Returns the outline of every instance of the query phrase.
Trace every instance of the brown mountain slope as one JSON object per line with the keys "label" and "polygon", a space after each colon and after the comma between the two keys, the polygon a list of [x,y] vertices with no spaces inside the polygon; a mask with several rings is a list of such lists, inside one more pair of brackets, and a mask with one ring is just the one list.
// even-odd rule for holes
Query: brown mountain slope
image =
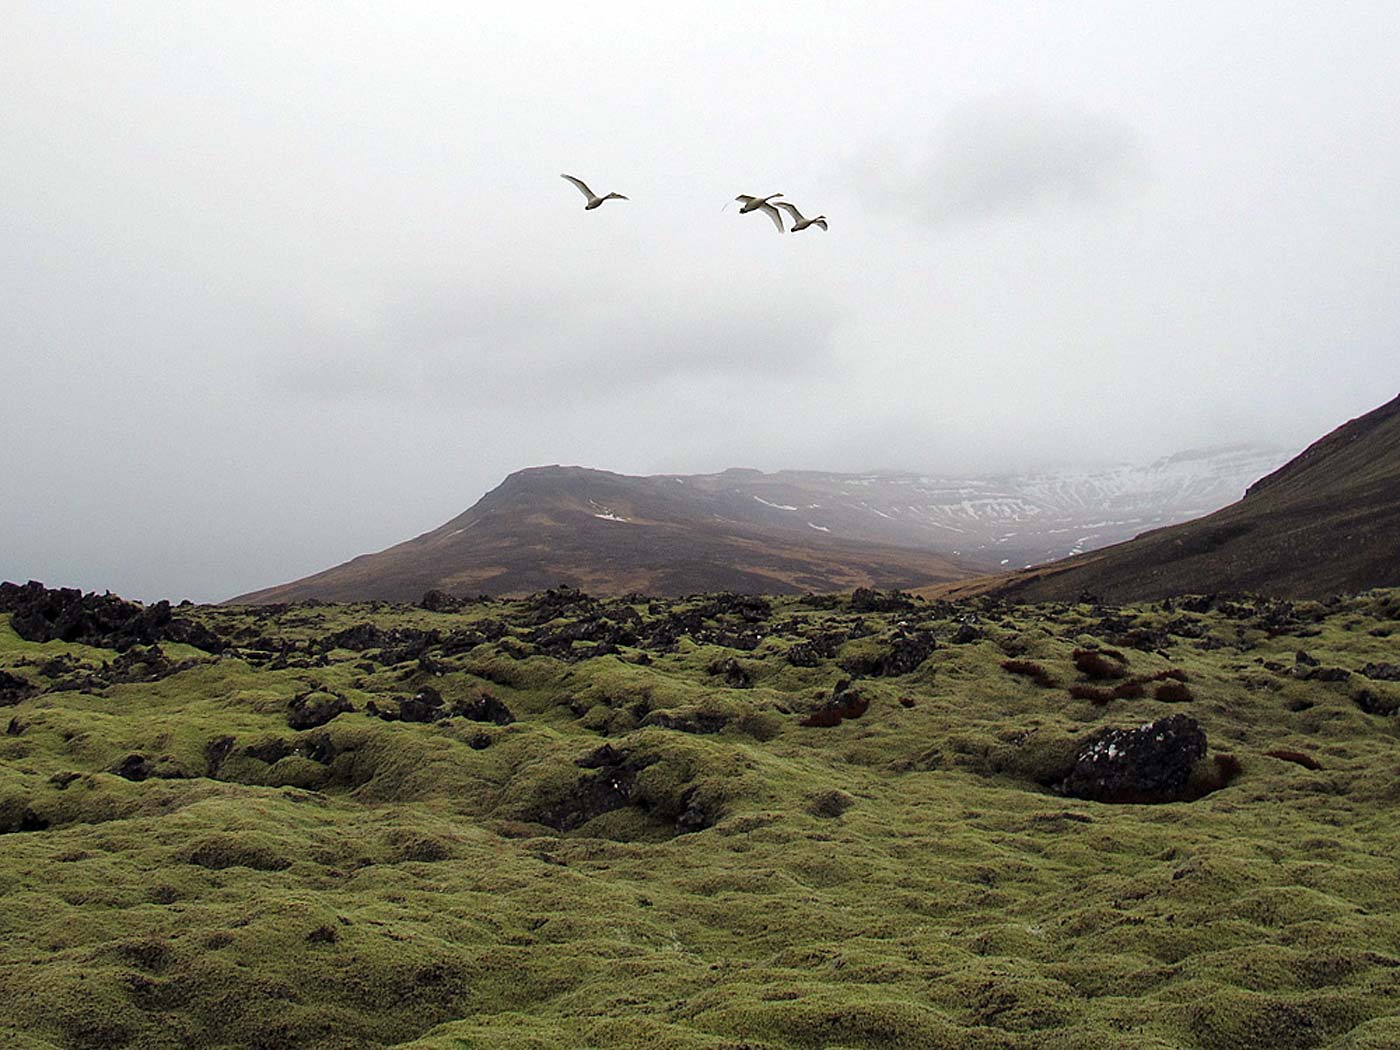
{"label": "brown mountain slope", "polygon": [[1241,501],[1198,520],[1149,532],[1132,540],[1043,567],[925,591],[947,597],[977,593],[993,593],[1030,601],[1073,600],[1085,592],[1107,601],[1150,600],[1183,593],[1248,591],[1284,597],[1316,598],[1400,583],[1400,397],[1328,433],[1284,466],[1252,485]]}
{"label": "brown mountain slope", "polygon": [[240,596],[234,602],[279,602],[315,598],[340,601],[375,599],[413,601],[432,588],[458,595],[517,595],[564,583],[600,594],[642,593],[672,595],[724,590],[757,593],[795,593],[849,590],[861,586],[912,588],[971,576],[987,567],[908,547],[842,538],[804,520],[776,526],[742,518],[753,499],[707,491],[671,477],[632,477],[576,467],[543,467],[516,472],[462,515],[419,537],[297,581]]}

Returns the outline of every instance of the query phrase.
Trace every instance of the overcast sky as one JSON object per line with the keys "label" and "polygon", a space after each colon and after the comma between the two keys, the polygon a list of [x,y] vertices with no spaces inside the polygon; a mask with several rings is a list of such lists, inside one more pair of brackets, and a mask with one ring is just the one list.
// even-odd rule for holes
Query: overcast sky
{"label": "overcast sky", "polygon": [[[711,471],[733,466],[969,472],[1078,461],[1139,460],[1203,445],[1249,440],[1298,447],[1400,391],[1400,7],[1392,3],[1091,3],[575,4],[49,3],[6,3],[0,73],[0,576],[154,597],[214,599],[303,575],[440,525],[519,467],[564,461],[632,473]],[[831,227],[779,236],[765,217],[720,210],[735,194],[780,192]],[[587,213],[562,171],[631,197]]]}

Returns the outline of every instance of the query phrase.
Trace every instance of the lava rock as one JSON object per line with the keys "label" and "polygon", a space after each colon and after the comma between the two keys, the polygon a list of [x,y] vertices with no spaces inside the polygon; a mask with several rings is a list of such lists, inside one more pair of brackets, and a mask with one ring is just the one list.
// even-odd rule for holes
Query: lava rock
{"label": "lava rock", "polygon": [[287,719],[288,725],[293,730],[305,730],[323,726],[341,714],[353,712],[355,708],[346,698],[339,694],[316,690],[312,690],[298,695],[290,701]]}
{"label": "lava rock", "polygon": [[126,601],[114,595],[85,594],[73,588],[49,589],[34,580],[22,586],[8,582],[0,583],[0,613],[10,612],[12,628],[22,639],[39,642],[56,640],[124,651],[135,645],[152,645],[163,639],[191,645],[209,652],[220,652],[224,645],[213,632],[199,624],[174,617],[169,601],[160,601],[149,607]]}
{"label": "lava rock", "polygon": [[1334,682],[1344,681],[1351,677],[1351,671],[1347,669],[1338,667],[1314,667],[1302,676],[1307,681]]}
{"label": "lava rock", "polygon": [[858,613],[880,613],[909,611],[915,608],[915,602],[910,596],[897,590],[885,593],[871,588],[862,587],[855,590],[851,597],[851,610]]}
{"label": "lava rock", "polygon": [[423,687],[413,697],[402,699],[399,704],[398,719],[405,722],[423,723],[436,721],[445,716],[443,699],[438,691],[431,687]]}
{"label": "lava rock", "polygon": [[206,776],[212,778],[216,777],[220,769],[235,745],[235,738],[230,735],[224,735],[209,741],[203,749],[203,754],[206,764]]}
{"label": "lava rock", "polygon": [[1190,797],[1189,786],[1193,769],[1206,754],[1207,742],[1205,733],[1194,719],[1180,714],[1163,718],[1134,729],[1106,728],[1087,737],[1074,752],[1072,769],[1058,788],[1064,794],[1076,798],[1109,803],[1164,803],[1184,800]]}
{"label": "lava rock", "polygon": [[136,753],[129,755],[114,767],[111,771],[125,779],[135,782],[142,782],[155,775],[155,766],[146,756]]}
{"label": "lava rock", "polygon": [[516,720],[506,704],[487,691],[481,690],[477,695],[468,700],[460,700],[453,704],[451,714],[473,721],[507,726]]}
{"label": "lava rock", "polygon": [[458,611],[464,603],[460,600],[439,589],[433,589],[426,592],[420,600],[419,607],[426,611],[442,613]]}
{"label": "lava rock", "polygon": [[838,664],[844,671],[856,677],[897,677],[911,673],[924,663],[937,647],[937,642],[932,632],[924,630],[910,632],[900,631],[891,642],[889,650],[873,655],[860,655],[842,661]]}
{"label": "lava rock", "polygon": [[983,637],[983,632],[968,622],[959,626],[950,639],[953,644],[963,645],[978,641]]}
{"label": "lava rock", "polygon": [[1354,701],[1359,709],[1368,714],[1388,717],[1394,715],[1400,708],[1400,702],[1390,697],[1378,695],[1368,689],[1359,689],[1353,697]]}
{"label": "lava rock", "polygon": [[734,658],[730,657],[713,663],[706,669],[711,676],[722,676],[726,685],[732,688],[748,688],[752,686],[752,674]]}
{"label": "lava rock", "polygon": [[639,772],[656,760],[646,756],[637,756],[609,745],[603,746],[576,760],[575,764],[590,772],[580,777],[564,795],[534,814],[534,820],[558,831],[572,830],[603,814],[625,807],[630,803],[632,789]]}
{"label": "lava rock", "polygon": [[37,692],[24,678],[0,670],[0,707],[13,706]]}
{"label": "lava rock", "polygon": [[1388,663],[1373,663],[1369,662],[1361,668],[1360,674],[1373,680],[1384,681],[1400,681],[1400,665]]}

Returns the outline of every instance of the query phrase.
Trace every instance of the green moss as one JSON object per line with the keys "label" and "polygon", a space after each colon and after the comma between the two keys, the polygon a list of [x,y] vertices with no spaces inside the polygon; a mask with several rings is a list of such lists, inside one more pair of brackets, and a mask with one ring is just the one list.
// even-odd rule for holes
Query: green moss
{"label": "green moss", "polygon": [[[1010,613],[990,603],[920,607],[913,623],[945,639],[969,611],[979,614],[982,641],[937,649],[913,674],[858,682],[871,705],[863,716],[823,729],[798,723],[847,674],[835,662],[886,649],[898,616],[863,614],[872,631],[814,667],[792,667],[785,653],[805,632],[850,630],[854,614],[778,599],[758,649],[732,650],[682,635],[676,645],[567,663],[532,651],[521,605],[501,602],[444,615],[397,607],[293,607],[278,616],[228,607],[191,613],[225,636],[272,636],[301,646],[355,624],[449,632],[501,619],[506,638],[442,656],[436,668],[343,649],[284,661],[236,649],[157,678],[33,695],[0,720],[0,840],[0,1044],[19,1047],[621,1047],[792,1050],[811,1047],[1168,1048],[1393,1046],[1400,1037],[1400,910],[1394,898],[1397,721],[1359,706],[1358,691],[1400,703],[1400,686],[1355,674],[1367,663],[1394,663],[1398,594],[1382,592],[1299,609],[1290,634],[1218,610],[1194,615],[1211,641],[1168,635],[1164,652],[1125,648],[1133,675],[1181,668],[1196,699],[1177,705],[1146,698],[1093,705],[1007,674],[999,666],[1012,650],[1070,684],[1076,645],[1112,645],[1090,606],[1020,606]],[[1182,710],[1243,767],[1230,785],[1189,804],[1110,807],[1051,794],[1077,740],[1103,725],[1133,726]],[[428,684],[450,702],[488,689],[516,715],[514,724],[386,722],[364,712],[371,700],[388,709]],[[0,667],[49,689],[41,664],[66,653],[99,680],[111,651],[20,640],[0,617]],[[619,804],[569,828],[541,822],[589,778],[627,767]],[[344,696],[358,709],[304,733],[287,727],[288,701],[311,690]],[[1112,612],[1151,632],[1180,619],[1182,611],[1142,605]],[[1297,650],[1353,676],[1331,683],[1298,672]],[[138,782],[113,772],[132,754],[147,759],[152,776]],[[1265,756],[1281,748],[1314,756],[1320,772]],[[711,670],[733,657],[749,677],[742,689]],[[606,744],[622,765],[592,757]]]}

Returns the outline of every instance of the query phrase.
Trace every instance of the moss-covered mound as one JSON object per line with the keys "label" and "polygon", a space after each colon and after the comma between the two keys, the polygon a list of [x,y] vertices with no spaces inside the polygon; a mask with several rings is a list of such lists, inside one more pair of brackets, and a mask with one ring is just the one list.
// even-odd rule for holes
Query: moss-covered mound
{"label": "moss-covered mound", "polygon": [[[119,653],[0,617],[0,1045],[24,1048],[779,1048],[1376,1048],[1400,1045],[1400,899],[1398,883],[1400,592],[1302,604],[1208,598],[1130,607],[929,602],[863,592],[853,598],[598,600],[560,590],[518,602],[183,608],[151,643],[124,632]],[[105,604],[73,638],[105,642]]]}

